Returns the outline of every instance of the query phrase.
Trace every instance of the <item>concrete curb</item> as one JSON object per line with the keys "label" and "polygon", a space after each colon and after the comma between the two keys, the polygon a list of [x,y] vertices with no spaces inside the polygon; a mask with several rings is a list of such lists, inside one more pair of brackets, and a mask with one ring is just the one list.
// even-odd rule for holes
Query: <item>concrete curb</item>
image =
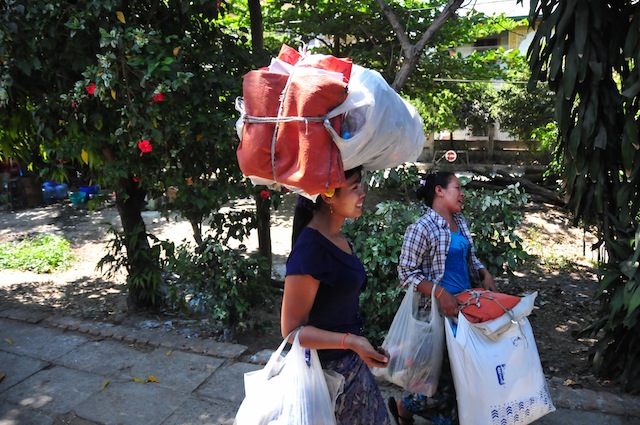
{"label": "concrete curb", "polygon": [[237,359],[249,349],[243,345],[220,342],[208,339],[190,338],[150,329],[146,330],[103,322],[88,322],[71,316],[53,315],[43,312],[9,308],[5,309],[0,309],[0,318],[26,322],[60,329],[66,331],[73,331],[98,337],[109,338],[131,344],[138,344],[156,348],[160,347],[227,359]]}
{"label": "concrete curb", "polygon": [[596,391],[588,389],[572,388],[564,385],[562,379],[558,378],[551,378],[548,382],[549,389],[555,406],[559,408],[601,412],[625,417],[640,418],[640,397],[628,395],[618,395],[604,391]]}

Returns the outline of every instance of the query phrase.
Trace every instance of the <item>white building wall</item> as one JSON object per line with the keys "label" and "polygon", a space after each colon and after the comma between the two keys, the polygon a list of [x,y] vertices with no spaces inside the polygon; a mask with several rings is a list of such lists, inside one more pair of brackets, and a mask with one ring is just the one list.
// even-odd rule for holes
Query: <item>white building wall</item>
{"label": "white building wall", "polygon": [[[451,140],[451,136],[455,140],[486,140],[488,136],[474,136],[469,129],[459,129],[452,132],[446,131],[442,131],[434,133],[434,140],[438,140],[440,141],[447,140]],[[500,123],[495,121],[495,131],[494,140],[509,141],[517,141],[518,138],[510,136],[509,133],[500,129]]]}

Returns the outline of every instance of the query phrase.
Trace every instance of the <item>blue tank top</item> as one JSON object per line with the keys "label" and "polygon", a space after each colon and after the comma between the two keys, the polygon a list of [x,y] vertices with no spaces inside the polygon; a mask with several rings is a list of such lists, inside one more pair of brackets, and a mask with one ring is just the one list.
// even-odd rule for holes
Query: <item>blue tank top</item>
{"label": "blue tank top", "polygon": [[441,281],[441,285],[449,292],[454,295],[471,288],[467,259],[469,251],[469,241],[459,232],[451,232],[451,241],[445,265],[445,270],[444,275]]}
{"label": "blue tank top", "polygon": [[[324,330],[359,335],[363,334],[362,326],[363,322],[359,314],[359,295],[366,285],[366,273],[363,266],[355,254],[348,254],[335,245],[316,230],[311,228],[304,228],[290,254],[286,266],[286,275],[310,275],[321,282],[313,305],[309,314],[308,324]],[[343,350],[318,350],[318,355],[322,361],[333,360],[351,352]]]}

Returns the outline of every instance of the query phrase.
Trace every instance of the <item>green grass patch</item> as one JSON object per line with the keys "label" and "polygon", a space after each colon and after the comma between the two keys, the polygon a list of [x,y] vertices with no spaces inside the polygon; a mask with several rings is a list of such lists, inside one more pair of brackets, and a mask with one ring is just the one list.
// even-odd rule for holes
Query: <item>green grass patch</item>
{"label": "green grass patch", "polygon": [[74,260],[74,256],[69,243],[65,238],[53,235],[40,235],[17,242],[10,242],[0,243],[0,269],[12,269],[42,273],[49,273],[68,269],[72,264]]}

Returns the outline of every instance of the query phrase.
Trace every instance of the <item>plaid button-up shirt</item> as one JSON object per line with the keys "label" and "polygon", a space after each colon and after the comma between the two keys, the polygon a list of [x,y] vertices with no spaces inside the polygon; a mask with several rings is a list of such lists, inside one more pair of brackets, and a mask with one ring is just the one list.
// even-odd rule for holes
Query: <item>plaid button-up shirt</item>
{"label": "plaid button-up shirt", "polygon": [[[427,212],[414,223],[407,228],[405,235],[397,269],[400,282],[402,286],[413,285],[416,290],[419,283],[426,278],[437,286],[444,276],[446,260],[451,240],[450,227],[446,220],[432,209],[427,207]],[[479,271],[485,267],[476,256],[471,234],[462,213],[455,213],[454,218],[461,233],[469,242],[470,247],[467,259],[470,276],[470,282],[472,286],[477,286],[481,281]]]}

